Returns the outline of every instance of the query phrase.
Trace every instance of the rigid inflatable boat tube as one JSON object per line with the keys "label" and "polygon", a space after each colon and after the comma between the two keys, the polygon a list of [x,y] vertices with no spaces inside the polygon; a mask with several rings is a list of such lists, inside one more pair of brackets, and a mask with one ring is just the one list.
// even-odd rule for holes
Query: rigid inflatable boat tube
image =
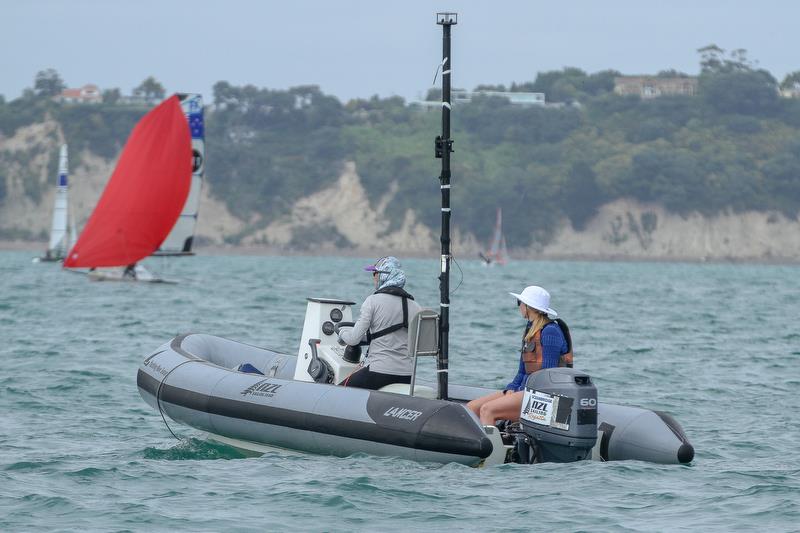
{"label": "rigid inflatable boat tube", "polygon": [[[248,354],[240,343],[198,334],[179,341],[180,352],[176,350],[176,342],[148,357],[140,367],[137,381],[141,396],[149,403],[172,419],[213,435],[270,446],[325,454],[348,455],[359,452],[381,455],[396,455],[417,460],[474,464],[491,454],[492,444],[479,424],[462,405],[451,402],[373,391],[241,373],[230,369],[243,357],[265,369],[278,359],[285,360],[286,355],[250,347]],[[225,368],[206,361],[187,350],[187,344],[200,349],[224,350],[224,355],[215,354],[214,359],[224,360]]]}
{"label": "rigid inflatable boat tube", "polygon": [[603,460],[640,460],[668,464],[683,464],[691,462],[694,456],[694,448],[689,442],[681,426],[670,415],[641,408],[599,403],[598,408],[598,428],[602,433],[600,445],[600,454]]}
{"label": "rigid inflatable boat tube", "polygon": [[[137,383],[142,398],[165,417],[210,434],[241,442],[308,452],[344,456],[356,453],[396,456],[420,461],[453,462],[475,465],[492,452],[492,443],[475,418],[460,403],[292,380],[296,357],[210,335],[192,334],[177,337],[145,359],[139,369]],[[602,432],[597,449],[602,460],[640,460],[669,464],[688,463],[694,458],[694,450],[679,424],[669,414],[640,408],[598,403],[598,429]],[[489,389],[452,384],[450,391],[453,398],[463,402],[493,391]],[[246,361],[267,372],[266,376],[242,373],[231,369]]]}

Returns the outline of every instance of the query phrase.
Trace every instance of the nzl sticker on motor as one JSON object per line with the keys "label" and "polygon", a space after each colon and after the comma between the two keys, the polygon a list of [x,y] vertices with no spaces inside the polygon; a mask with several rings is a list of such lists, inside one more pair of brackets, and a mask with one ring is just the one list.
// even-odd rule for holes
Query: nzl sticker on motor
{"label": "nzl sticker on motor", "polygon": [[546,426],[550,426],[552,421],[554,410],[554,396],[537,391],[525,390],[520,417],[521,418],[533,423]]}

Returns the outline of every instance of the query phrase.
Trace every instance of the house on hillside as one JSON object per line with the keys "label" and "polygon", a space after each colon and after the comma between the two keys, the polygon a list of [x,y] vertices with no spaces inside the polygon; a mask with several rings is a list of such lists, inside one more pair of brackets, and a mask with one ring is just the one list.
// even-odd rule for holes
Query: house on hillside
{"label": "house on hillside", "polygon": [[87,84],[80,88],[68,88],[63,90],[55,99],[61,102],[68,103],[83,103],[96,104],[102,102],[102,96],[98,87],[93,84]]}
{"label": "house on hillside", "polygon": [[668,95],[676,95],[693,96],[697,94],[698,80],[697,76],[673,77],[639,76],[623,76],[619,77],[615,77],[615,82],[614,93],[621,95],[637,95],[644,99],[653,98]]}
{"label": "house on hillside", "polygon": [[788,86],[781,87],[779,91],[780,96],[784,98],[800,98],[800,83],[795,82]]}
{"label": "house on hillside", "polygon": [[[468,104],[476,97],[498,97],[507,99],[513,105],[524,107],[540,106],[545,107],[545,93],[481,90],[470,91],[463,89],[453,89],[451,97],[452,104]],[[442,106],[440,101],[434,101],[421,100],[409,102],[409,105],[413,105],[425,108],[438,109]]]}
{"label": "house on hillside", "polygon": [[497,91],[493,90],[481,90],[469,91],[461,89],[453,89],[452,96],[453,103],[468,103],[475,97],[483,96],[486,97],[498,97],[507,99],[512,105],[529,106],[545,106],[545,93],[523,92]]}

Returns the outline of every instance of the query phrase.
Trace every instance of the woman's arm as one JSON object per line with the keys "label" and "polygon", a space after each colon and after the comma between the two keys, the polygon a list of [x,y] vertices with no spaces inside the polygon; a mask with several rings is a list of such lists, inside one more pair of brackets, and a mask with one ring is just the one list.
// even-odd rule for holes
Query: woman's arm
{"label": "woman's arm", "polygon": [[339,338],[348,345],[355,346],[361,342],[370,326],[373,313],[373,300],[371,295],[362,304],[359,317],[355,324],[352,328],[342,327],[339,332]]}
{"label": "woman's arm", "polygon": [[504,390],[508,390],[515,391],[521,387],[526,376],[524,364],[521,358],[520,361],[518,371],[514,379],[506,386]]}

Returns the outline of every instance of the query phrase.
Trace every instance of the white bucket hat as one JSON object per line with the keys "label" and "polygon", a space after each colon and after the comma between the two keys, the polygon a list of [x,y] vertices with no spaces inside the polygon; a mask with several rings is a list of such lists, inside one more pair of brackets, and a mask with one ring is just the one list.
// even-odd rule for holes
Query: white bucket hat
{"label": "white bucket hat", "polygon": [[549,307],[550,303],[550,294],[544,288],[537,286],[528,286],[523,290],[521,294],[512,293],[508,293],[513,296],[530,307],[546,314],[554,320],[558,315],[556,311]]}

